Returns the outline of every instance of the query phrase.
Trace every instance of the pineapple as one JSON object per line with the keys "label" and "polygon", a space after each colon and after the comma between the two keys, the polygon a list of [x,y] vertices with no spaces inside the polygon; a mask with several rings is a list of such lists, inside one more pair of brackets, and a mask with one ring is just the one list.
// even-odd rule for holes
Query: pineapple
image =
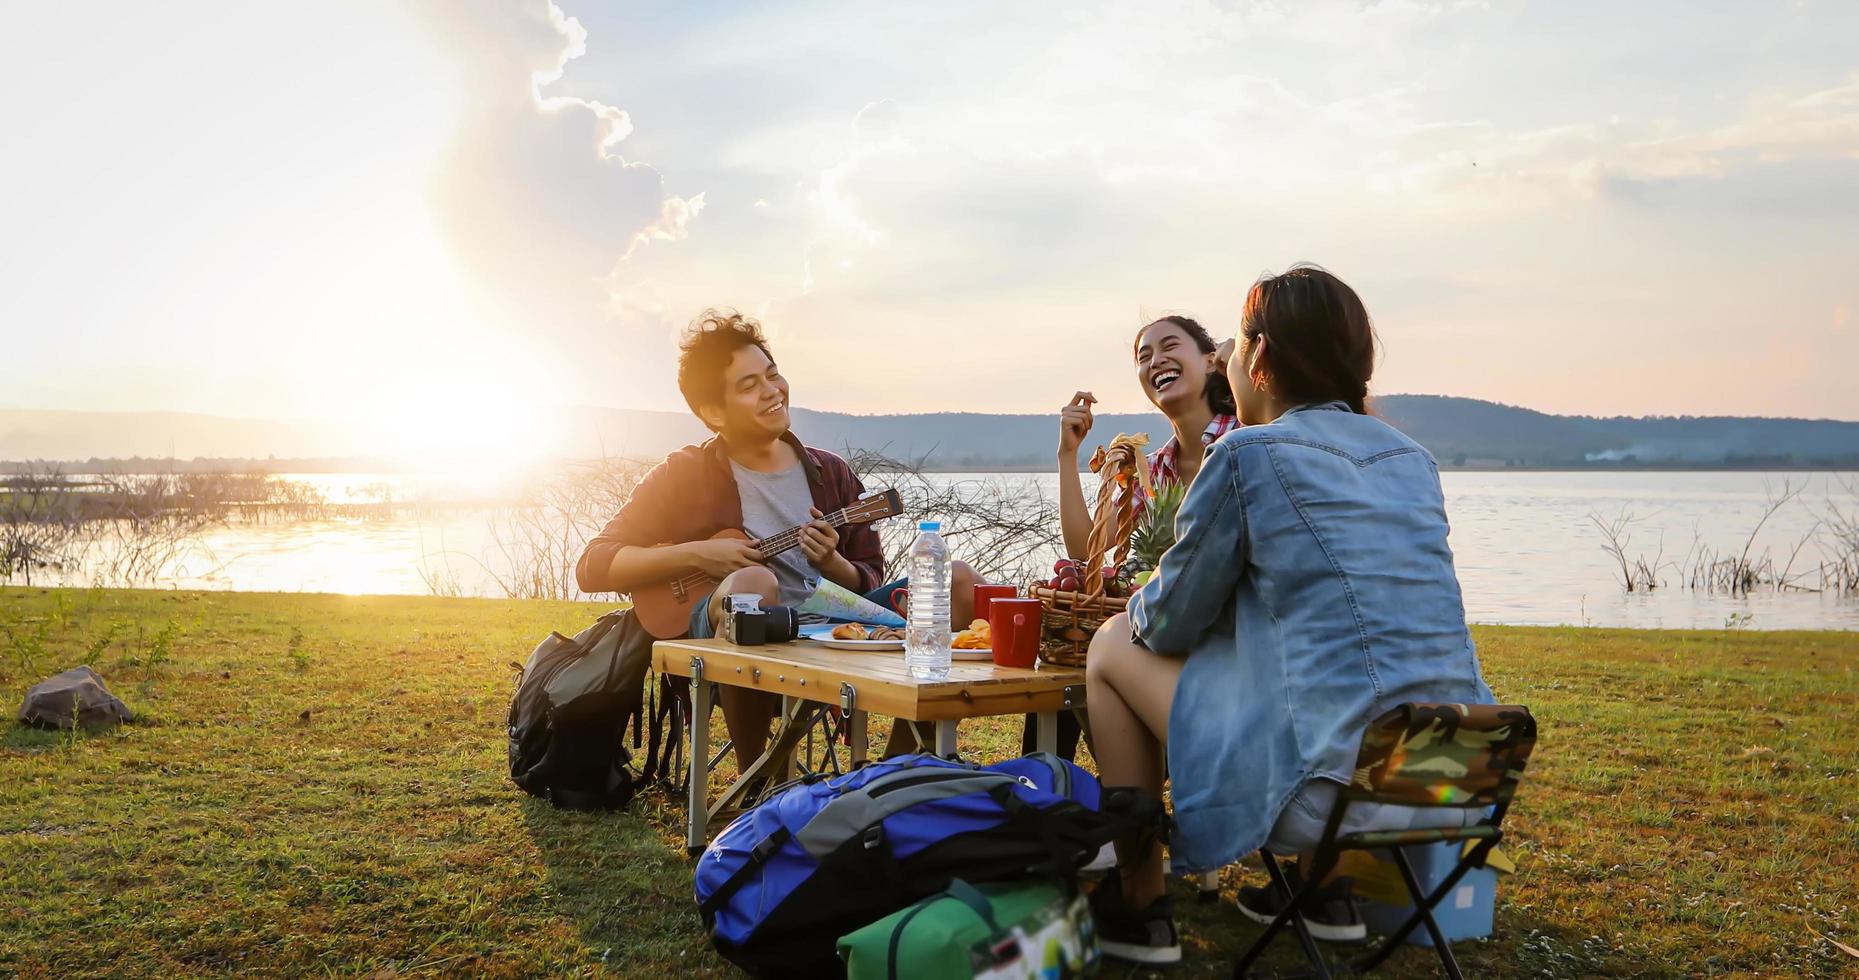
{"label": "pineapple", "polygon": [[1185,494],[1185,487],[1179,483],[1169,483],[1158,487],[1153,498],[1149,502],[1142,519],[1132,533],[1130,541],[1130,555],[1123,567],[1133,576],[1140,573],[1153,571],[1158,565],[1163,553],[1175,542],[1175,518]]}

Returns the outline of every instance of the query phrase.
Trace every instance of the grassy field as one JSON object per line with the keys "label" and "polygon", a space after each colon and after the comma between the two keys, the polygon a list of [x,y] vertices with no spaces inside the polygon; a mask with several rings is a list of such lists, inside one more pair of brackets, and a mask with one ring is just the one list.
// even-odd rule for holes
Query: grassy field
{"label": "grassy field", "polygon": [[[560,813],[521,794],[505,779],[503,720],[517,663],[548,629],[577,630],[599,607],[545,602],[166,592],[0,589],[0,695],[10,715],[32,681],[89,662],[139,715],[136,723],[97,737],[0,728],[0,975],[51,976],[227,973],[712,975],[729,971],[709,949],[693,905],[675,803],[655,793],[619,815]],[[1859,961],[1823,937],[1859,947],[1859,634],[1495,629],[1477,631],[1489,680],[1501,698],[1531,705],[1541,722],[1539,750],[1511,821],[1518,874],[1502,879],[1497,937],[1457,947],[1469,975],[1852,975]],[[1184,903],[1189,960],[1176,976],[1217,976],[1257,930],[1230,908]],[[1017,721],[964,729],[965,752],[996,758],[1017,744]],[[1429,975],[1430,952],[1404,950],[1388,975]],[[1228,868],[1225,895],[1260,872]],[[1274,962],[1293,963],[1287,942]]]}

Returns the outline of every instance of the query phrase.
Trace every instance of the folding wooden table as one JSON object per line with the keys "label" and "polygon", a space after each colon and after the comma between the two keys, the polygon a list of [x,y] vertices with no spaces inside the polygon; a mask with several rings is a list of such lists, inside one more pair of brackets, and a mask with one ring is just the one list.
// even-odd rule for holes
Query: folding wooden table
{"label": "folding wooden table", "polygon": [[[761,646],[737,646],[721,639],[657,641],[653,648],[654,669],[691,680],[687,845],[694,854],[703,850],[709,835],[741,811],[740,801],[748,788],[765,775],[773,786],[792,777],[796,754],[817,705],[836,704],[843,710],[852,763],[866,759],[868,713],[934,725],[934,751],[939,755],[952,755],[957,749],[957,723],[963,719],[1032,713],[1037,715],[1036,746],[1043,751],[1057,751],[1057,712],[1085,707],[1085,678],[1083,670],[1042,665],[1033,669],[1002,667],[989,662],[956,661],[945,681],[916,681],[906,670],[901,652],[857,652],[832,649],[812,640]],[[710,687],[713,683],[781,695],[780,725],[764,754],[748,768],[713,806],[708,801]]]}

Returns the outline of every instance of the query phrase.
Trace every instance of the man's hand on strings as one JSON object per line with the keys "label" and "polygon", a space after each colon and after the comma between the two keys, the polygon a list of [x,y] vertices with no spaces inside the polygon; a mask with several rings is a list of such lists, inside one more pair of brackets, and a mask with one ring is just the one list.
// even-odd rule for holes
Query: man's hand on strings
{"label": "man's hand on strings", "polygon": [[823,519],[823,513],[816,508],[809,508],[814,520],[800,528],[800,546],[809,563],[824,573],[833,559],[838,558],[839,534],[837,529]]}

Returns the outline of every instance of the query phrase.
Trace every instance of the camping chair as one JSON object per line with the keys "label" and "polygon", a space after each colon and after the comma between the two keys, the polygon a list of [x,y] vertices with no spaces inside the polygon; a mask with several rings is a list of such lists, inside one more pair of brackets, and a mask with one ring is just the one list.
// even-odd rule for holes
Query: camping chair
{"label": "camping chair", "polygon": [[[1501,825],[1535,741],[1537,725],[1527,707],[1515,705],[1405,704],[1374,720],[1365,732],[1351,783],[1339,789],[1310,868],[1295,896],[1275,856],[1263,849],[1258,853],[1284,908],[1235,965],[1234,977],[1246,977],[1248,968],[1287,924],[1294,929],[1319,978],[1331,976],[1298,908],[1336,865],[1343,850],[1388,850],[1415,905],[1415,912],[1383,943],[1353,965],[1361,973],[1378,966],[1418,927],[1424,923],[1449,977],[1461,980],[1460,971],[1432,911],[1468,871],[1484,866],[1488,854],[1502,839]],[[1470,826],[1338,834],[1346,809],[1354,802],[1412,807],[1486,809],[1485,818]],[[1424,894],[1402,847],[1452,841],[1477,842],[1430,893]]]}

